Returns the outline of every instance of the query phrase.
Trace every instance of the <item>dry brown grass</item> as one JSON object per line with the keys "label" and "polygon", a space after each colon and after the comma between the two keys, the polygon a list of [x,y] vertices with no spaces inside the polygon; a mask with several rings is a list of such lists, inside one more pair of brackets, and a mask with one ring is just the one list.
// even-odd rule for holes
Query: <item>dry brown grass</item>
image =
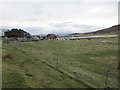
{"label": "dry brown grass", "polygon": [[13,60],[13,58],[14,58],[12,54],[8,53],[5,53],[2,58],[4,59],[2,60],[10,59],[8,60]]}

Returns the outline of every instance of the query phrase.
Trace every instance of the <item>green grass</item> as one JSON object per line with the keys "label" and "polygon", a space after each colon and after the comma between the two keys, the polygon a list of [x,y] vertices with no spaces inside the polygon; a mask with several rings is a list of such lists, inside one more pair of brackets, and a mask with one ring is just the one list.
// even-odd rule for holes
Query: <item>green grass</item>
{"label": "green grass", "polygon": [[2,42],[0,37],[0,89],[2,89]]}
{"label": "green grass", "polygon": [[[89,88],[90,86],[100,88],[98,87],[102,88],[106,87],[104,84],[106,80],[107,72],[109,70],[110,70],[110,74],[108,76],[108,86],[112,88],[117,88],[118,84],[118,73],[117,68],[118,58],[118,42],[117,38],[106,38],[104,39],[82,40],[78,41],[74,40],[65,40],[67,41],[61,40],[47,40],[36,42],[11,42],[10,46],[9,44],[3,43],[3,56],[7,55],[5,54],[11,55],[12,58],[7,58],[3,59],[3,87],[22,87],[41,88],[45,88],[43,87],[50,88]],[[55,68],[57,67],[57,60],[59,60],[59,68]],[[106,43],[101,41],[106,40]],[[17,84],[12,84],[15,83]]]}
{"label": "green grass", "polygon": [[[90,86],[83,84],[85,83],[79,82],[62,73],[50,67],[39,60],[39,58],[35,57],[31,56],[33,55],[27,54],[22,50],[17,48],[12,45],[11,45],[4,43],[3,44],[3,85],[2,83],[3,88],[76,88],[80,87],[83,88],[87,88]],[[10,56],[8,57],[7,56],[8,54]],[[13,58],[8,58],[10,57],[12,57]],[[6,56],[6,59],[5,57]]]}

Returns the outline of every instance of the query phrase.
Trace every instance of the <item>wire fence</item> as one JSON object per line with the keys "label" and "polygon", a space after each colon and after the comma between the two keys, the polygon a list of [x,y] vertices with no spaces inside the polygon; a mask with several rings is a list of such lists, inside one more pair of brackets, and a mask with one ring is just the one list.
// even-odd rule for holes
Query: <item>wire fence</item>
{"label": "wire fence", "polygon": [[[101,75],[88,70],[86,72],[82,66],[82,68],[80,67],[79,69],[75,67],[72,67],[72,63],[71,65],[68,65],[69,61],[68,63],[64,63],[62,55],[62,51],[60,50],[60,46],[61,46],[60,44],[58,49],[57,43],[53,40],[50,41],[52,42],[48,41],[53,44],[50,44],[52,48],[51,49],[55,50],[54,52],[50,53],[48,51],[46,47],[42,50],[41,49],[40,44],[39,46],[38,42],[24,42],[14,41],[10,42],[10,44],[23,51],[28,54],[33,56],[37,59],[49,66],[57,70],[62,73],[63,73],[72,78],[79,81],[84,83],[92,87],[97,88],[108,88],[115,87],[119,86],[116,84],[118,84],[117,77],[111,69],[112,68],[106,69],[108,70],[103,70]],[[114,78],[116,80],[110,79],[114,77]],[[101,67],[105,67],[103,66],[105,65],[101,66]],[[99,69],[98,72],[100,71],[101,72]],[[112,83],[117,83],[115,84]],[[48,44],[47,46],[49,46]],[[95,66],[94,68],[96,68]]]}

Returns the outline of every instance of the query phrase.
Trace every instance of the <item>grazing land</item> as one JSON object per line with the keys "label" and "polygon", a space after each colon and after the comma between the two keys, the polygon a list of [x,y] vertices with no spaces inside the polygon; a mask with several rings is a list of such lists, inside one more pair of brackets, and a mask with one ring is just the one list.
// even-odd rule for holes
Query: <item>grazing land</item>
{"label": "grazing land", "polygon": [[2,51],[3,55],[2,54],[3,64],[3,85],[2,83],[3,88],[17,88],[15,87],[24,88],[91,88],[89,87],[98,88],[105,88],[109,86],[111,88],[117,88],[118,86],[118,68],[117,70],[118,64],[118,39],[116,38],[106,38],[104,39],[93,39],[89,40],[85,39],[77,40],[43,40],[36,42],[23,42],[13,41],[8,44],[4,42],[3,43]]}

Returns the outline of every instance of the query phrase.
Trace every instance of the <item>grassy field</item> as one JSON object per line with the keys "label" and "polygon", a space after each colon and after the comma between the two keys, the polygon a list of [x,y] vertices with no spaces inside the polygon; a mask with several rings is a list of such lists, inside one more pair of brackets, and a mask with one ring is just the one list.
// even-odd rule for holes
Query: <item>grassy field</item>
{"label": "grassy field", "polygon": [[2,39],[0,37],[0,89],[2,89]]}
{"label": "grassy field", "polygon": [[[78,40],[45,40],[37,42],[12,42],[9,44],[3,43],[3,56],[2,54],[3,62],[3,84],[2,86],[6,88],[9,87],[15,87],[36,88],[88,88],[92,87],[96,88],[104,88],[108,86],[111,88],[117,88],[118,86],[118,72],[117,68],[118,62],[118,39],[116,38],[106,38],[104,39],[82,40],[76,41]],[[106,83],[107,85],[104,84]]]}

